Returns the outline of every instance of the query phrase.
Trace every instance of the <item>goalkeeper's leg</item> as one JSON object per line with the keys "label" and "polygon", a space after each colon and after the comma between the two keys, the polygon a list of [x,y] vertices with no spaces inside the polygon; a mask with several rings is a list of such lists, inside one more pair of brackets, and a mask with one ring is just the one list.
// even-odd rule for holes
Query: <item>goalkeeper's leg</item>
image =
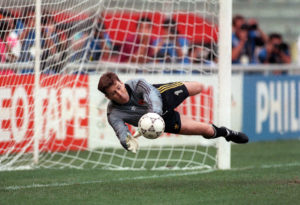
{"label": "goalkeeper's leg", "polygon": [[237,132],[229,129],[225,127],[218,127],[214,125],[209,124],[196,121],[184,116],[180,116],[181,120],[181,127],[179,132],[180,134],[189,135],[201,135],[206,138],[209,139],[220,137],[224,137],[227,141],[231,141],[237,143],[247,143],[248,141],[248,136],[245,134],[241,132]]}
{"label": "goalkeeper's leg", "polygon": [[191,82],[184,82],[185,87],[186,87],[189,94],[189,96],[193,96],[198,94],[202,92],[204,88],[204,85],[202,83],[194,81],[189,81]]}

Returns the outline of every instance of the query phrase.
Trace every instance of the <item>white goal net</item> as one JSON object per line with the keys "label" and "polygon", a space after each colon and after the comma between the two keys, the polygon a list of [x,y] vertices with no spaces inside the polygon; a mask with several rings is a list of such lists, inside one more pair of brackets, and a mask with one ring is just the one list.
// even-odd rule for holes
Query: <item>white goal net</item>
{"label": "white goal net", "polygon": [[[201,81],[206,85],[202,94],[189,98],[176,109],[181,113],[201,122],[219,123],[218,100],[220,91],[218,62],[223,61],[219,53],[219,30],[220,3],[216,0],[177,0],[70,0],[66,1],[54,0],[2,0],[0,12],[0,131],[0,170],[9,170],[31,168],[96,168],[119,169],[172,169],[217,168],[221,159],[217,155],[222,147],[217,140],[206,140],[200,136],[185,136],[166,134],[155,140],[150,140],[142,137],[138,138],[140,150],[135,154],[123,150],[115,134],[106,119],[107,100],[97,89],[99,78],[106,71],[116,72],[123,81],[133,78],[143,78],[152,83],[164,83],[176,81]],[[135,127],[129,126],[131,131],[135,131]]]}

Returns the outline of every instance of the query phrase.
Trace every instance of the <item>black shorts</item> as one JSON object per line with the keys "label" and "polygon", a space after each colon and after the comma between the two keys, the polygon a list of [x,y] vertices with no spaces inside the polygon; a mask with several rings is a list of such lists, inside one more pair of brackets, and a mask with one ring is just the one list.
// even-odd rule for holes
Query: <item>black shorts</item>
{"label": "black shorts", "polygon": [[185,85],[181,82],[172,82],[174,83],[160,84],[154,84],[153,86],[157,88],[161,94],[162,98],[163,106],[163,112],[162,116],[165,122],[165,132],[170,133],[179,133],[181,126],[180,114],[176,111],[174,109],[184,101],[189,95],[188,91]]}

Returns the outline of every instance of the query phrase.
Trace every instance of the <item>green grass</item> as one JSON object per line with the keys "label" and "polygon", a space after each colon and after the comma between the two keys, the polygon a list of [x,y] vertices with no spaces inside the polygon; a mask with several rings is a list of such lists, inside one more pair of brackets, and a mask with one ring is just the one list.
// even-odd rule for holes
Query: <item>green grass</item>
{"label": "green grass", "polygon": [[113,171],[98,169],[86,169],[82,170],[70,169],[43,169],[23,171],[10,171],[0,172],[0,205],[27,204],[57,205],[62,204],[144,204],[189,204],[277,204],[299,204],[300,200],[300,140],[295,140],[282,141],[251,143],[244,145],[232,145],[232,169],[224,171],[218,170],[204,173],[200,170],[180,171]]}

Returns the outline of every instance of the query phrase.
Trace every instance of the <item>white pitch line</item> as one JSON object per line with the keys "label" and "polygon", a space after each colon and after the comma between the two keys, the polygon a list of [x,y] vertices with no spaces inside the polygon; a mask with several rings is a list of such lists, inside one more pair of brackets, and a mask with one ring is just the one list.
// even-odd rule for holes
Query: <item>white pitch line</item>
{"label": "white pitch line", "polygon": [[91,181],[81,182],[75,183],[77,182],[67,183],[62,183],[42,184],[36,184],[21,186],[9,186],[4,188],[4,190],[18,190],[22,189],[39,188],[56,187],[60,187],[76,185],[92,184],[108,182],[124,181],[129,180],[136,180],[151,179],[168,177],[181,176],[195,175],[199,174],[212,172],[216,170],[213,169],[209,169],[211,170],[205,170],[189,172],[181,173],[173,173],[161,175],[142,176],[132,177],[119,178],[114,180],[101,180]]}
{"label": "white pitch line", "polygon": [[[39,188],[58,187],[62,187],[76,185],[94,184],[101,183],[113,182],[131,180],[140,180],[149,179],[164,178],[168,177],[187,176],[208,173],[210,173],[216,171],[216,169],[208,169],[210,170],[205,170],[195,171],[180,173],[172,173],[160,175],[155,174],[155,175],[146,176],[128,177],[120,178],[112,180],[101,180],[91,181],[81,182],[75,183],[77,182],[67,183],[61,183],[41,184],[24,185],[16,186],[8,186],[1,189],[4,190],[18,190],[34,188]],[[300,163],[287,163],[289,164],[284,164],[264,165],[258,167],[254,166],[253,166],[238,168],[233,168],[229,170],[225,170],[228,171],[235,171],[248,170],[256,168],[266,169],[270,168],[287,167],[300,166]]]}

